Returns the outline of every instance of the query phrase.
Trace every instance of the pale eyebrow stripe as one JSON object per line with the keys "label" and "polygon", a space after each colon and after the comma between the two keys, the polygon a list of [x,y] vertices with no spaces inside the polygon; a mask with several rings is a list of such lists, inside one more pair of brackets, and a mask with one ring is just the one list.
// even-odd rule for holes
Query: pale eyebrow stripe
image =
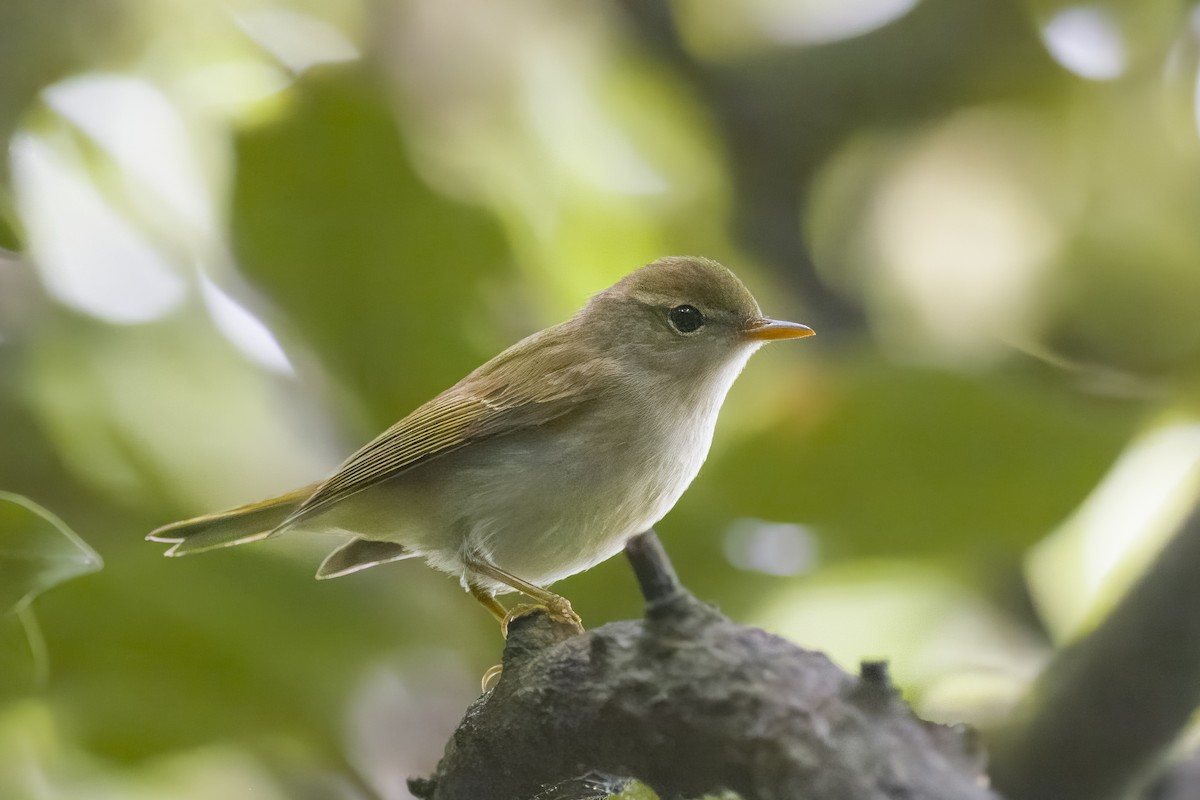
{"label": "pale eyebrow stripe", "polygon": [[664,294],[654,293],[638,292],[636,295],[632,295],[632,299],[647,307],[658,309],[668,309],[683,304],[692,305],[704,311],[703,305],[695,301],[687,300],[680,300],[676,297]]}

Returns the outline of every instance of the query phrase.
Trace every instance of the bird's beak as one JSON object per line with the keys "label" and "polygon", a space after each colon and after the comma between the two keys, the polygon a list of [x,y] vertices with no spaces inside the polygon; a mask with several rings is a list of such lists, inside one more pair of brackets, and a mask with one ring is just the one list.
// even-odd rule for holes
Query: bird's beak
{"label": "bird's beak", "polygon": [[743,337],[753,341],[768,341],[786,339],[800,338],[814,335],[814,331],[809,327],[803,324],[766,318],[757,318],[749,321],[742,329]]}

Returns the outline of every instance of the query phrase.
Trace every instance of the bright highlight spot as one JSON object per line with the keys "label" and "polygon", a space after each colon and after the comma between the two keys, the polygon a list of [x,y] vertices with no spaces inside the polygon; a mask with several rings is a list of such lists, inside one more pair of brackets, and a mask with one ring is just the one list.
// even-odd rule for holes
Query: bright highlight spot
{"label": "bright highlight spot", "polygon": [[1064,8],[1056,13],[1043,28],[1042,35],[1047,50],[1062,66],[1080,76],[1093,80],[1110,80],[1120,76],[1125,70],[1127,63],[1126,51],[1120,31],[1109,14],[1098,8],[1082,6]]}
{"label": "bright highlight spot", "polygon": [[982,115],[954,120],[923,143],[900,164],[878,193],[873,215],[876,245],[892,286],[904,306],[917,317],[925,335],[942,350],[972,359],[983,358],[1020,329],[1031,309],[1029,301],[1034,285],[1059,243],[1060,234],[1048,217],[1044,201],[1035,195],[1038,189],[1023,177],[1020,151],[1004,143],[1015,135],[1004,119]]}
{"label": "bright highlight spot", "polygon": [[204,303],[214,323],[220,332],[252,360],[272,370],[287,374],[293,374],[292,365],[273,334],[267,326],[223,291],[206,276],[201,273],[200,282]]}
{"label": "bright highlight spot", "polygon": [[1123,456],[1080,512],[1080,521],[1084,527],[1084,566],[1085,588],[1094,591],[1112,572],[1119,562],[1169,503],[1173,494],[1183,488],[1200,462],[1200,424],[1167,428],[1151,434]]}
{"label": "bright highlight spot", "polygon": [[811,570],[817,559],[818,544],[809,530],[802,525],[786,523],[774,523],[753,519],[739,519],[730,526],[723,539],[724,552],[730,563],[741,569],[780,576],[797,575]]}
{"label": "bright highlight spot", "polygon": [[524,62],[525,107],[533,130],[551,155],[593,185],[613,192],[632,195],[652,195],[664,192],[668,187],[667,181],[640,153],[629,137],[614,124],[612,116],[595,102],[595,91],[586,86],[575,71],[563,69],[561,55],[550,52],[538,52]]}
{"label": "bright highlight spot", "polygon": [[798,2],[791,0],[773,0],[757,4],[755,11],[762,34],[780,42],[809,44],[839,40],[862,35],[894,21],[908,13],[916,4],[918,0],[809,0]]}
{"label": "bright highlight spot", "polygon": [[293,75],[278,65],[248,60],[222,62],[202,66],[190,72],[180,80],[178,87],[185,100],[199,107],[224,109],[238,112],[272,98],[292,84]]}
{"label": "bright highlight spot", "polygon": [[1172,534],[1176,524],[1200,488],[1200,423],[1188,422],[1157,429],[1134,443],[1077,511],[1032,557],[1030,581],[1041,612],[1053,629],[1061,635],[1072,635],[1115,601]]}
{"label": "bright highlight spot", "polygon": [[816,643],[838,664],[853,672],[862,660],[887,656],[900,683],[920,684],[958,674],[986,672],[1021,680],[1031,672],[1030,665],[1040,657],[1039,646],[1027,633],[990,606],[982,597],[937,571],[913,562],[860,562],[840,567],[826,568],[804,580],[790,582],[786,588],[770,595],[771,600],[753,622],[796,643]]}
{"label": "bright highlight spot", "polygon": [[346,36],[330,24],[294,10],[285,8],[272,8],[235,15],[239,26],[257,43],[297,75],[315,65],[350,61],[359,58],[359,50]]}
{"label": "bright highlight spot", "polygon": [[47,88],[42,94],[48,105],[94,140],[127,173],[143,183],[195,230],[209,235],[215,228],[209,191],[194,157],[187,129],[179,114],[163,94],[144,80],[118,75],[92,74],[64,81]]}
{"label": "bright highlight spot", "polygon": [[122,324],[146,322],[161,317],[177,307],[186,294],[186,283],[163,255],[145,240],[141,233],[114,210],[94,186],[80,177],[86,173],[77,155],[71,163],[44,140],[26,133],[15,135],[10,148],[11,166],[17,208],[28,237],[29,250],[41,272],[46,288],[58,301],[108,322]]}

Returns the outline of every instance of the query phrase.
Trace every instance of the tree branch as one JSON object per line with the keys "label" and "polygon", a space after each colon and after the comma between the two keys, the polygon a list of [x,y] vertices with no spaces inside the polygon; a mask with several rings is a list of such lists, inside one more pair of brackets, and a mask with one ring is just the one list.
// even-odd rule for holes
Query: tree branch
{"label": "tree branch", "polygon": [[1200,615],[1194,612],[1200,605],[1200,506],[1194,509],[1156,561],[1094,632],[1062,651],[1036,683],[1012,724],[995,736],[993,776],[998,787],[1011,797],[1023,800],[1097,800],[1122,797],[1132,783],[1144,775],[1175,740],[1200,703]]}
{"label": "tree branch", "polygon": [[1193,751],[1188,757],[1172,765],[1154,780],[1142,796],[1145,800],[1192,800],[1200,796],[1200,753]]}
{"label": "tree branch", "polygon": [[647,601],[644,620],[615,622],[581,635],[539,613],[516,619],[511,625],[499,684],[470,707],[432,778],[410,782],[413,793],[427,800],[530,800],[549,787],[590,772],[639,778],[667,798],[694,797],[725,787],[750,800],[885,800],[996,800],[985,787],[981,755],[964,731],[923,722],[900,700],[882,664],[866,665],[859,679],[844,672],[819,653],[807,651],[757,629],[737,625],[685,591],[653,532],[634,538],[626,549]]}

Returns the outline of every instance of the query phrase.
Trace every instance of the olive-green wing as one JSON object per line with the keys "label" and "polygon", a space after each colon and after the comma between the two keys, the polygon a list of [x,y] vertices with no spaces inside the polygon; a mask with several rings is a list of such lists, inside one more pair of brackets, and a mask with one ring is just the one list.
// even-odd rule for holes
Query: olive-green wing
{"label": "olive-green wing", "polygon": [[523,374],[525,370],[503,370],[501,374],[474,375],[420,407],[355,453],[275,530],[282,530],[370,487],[436,458],[476,442],[547,422],[568,413],[599,395],[612,373],[605,364],[593,362],[587,366],[573,365],[549,372],[532,381]]}

